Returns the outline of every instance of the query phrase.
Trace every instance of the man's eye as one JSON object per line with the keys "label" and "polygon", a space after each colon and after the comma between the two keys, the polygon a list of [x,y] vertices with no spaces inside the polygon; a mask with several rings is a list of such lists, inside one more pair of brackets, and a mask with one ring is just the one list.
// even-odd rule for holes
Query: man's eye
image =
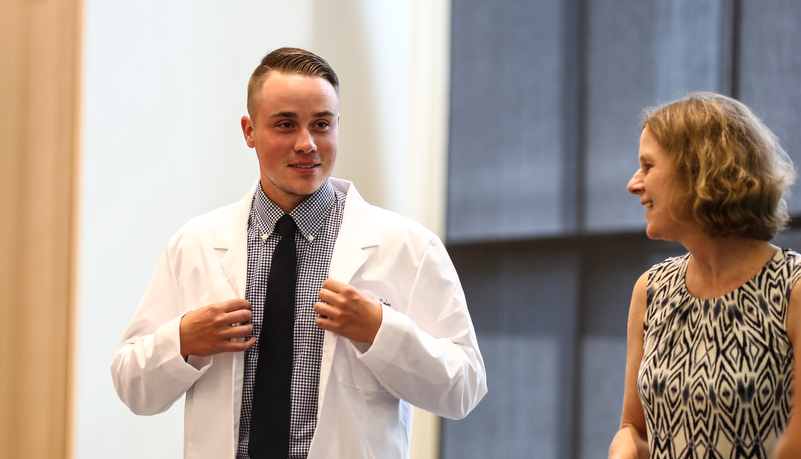
{"label": "man's eye", "polygon": [[287,121],[285,122],[279,123],[278,126],[282,128],[286,128],[287,129],[292,127],[292,123]]}
{"label": "man's eye", "polygon": [[317,123],[317,127],[323,129],[327,128],[329,126],[328,122],[322,121],[321,121]]}

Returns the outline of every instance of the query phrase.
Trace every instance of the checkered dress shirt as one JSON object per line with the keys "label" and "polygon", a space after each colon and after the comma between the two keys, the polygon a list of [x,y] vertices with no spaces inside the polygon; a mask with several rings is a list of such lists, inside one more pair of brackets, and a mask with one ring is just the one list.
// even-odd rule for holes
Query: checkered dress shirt
{"label": "checkered dress shirt", "polygon": [[[320,366],[324,333],[314,322],[316,314],[312,308],[318,300],[318,294],[327,276],[334,245],[340,228],[346,196],[326,181],[318,190],[289,213],[296,222],[297,277],[294,334],[293,367],[291,389],[290,459],[306,458],[316,426]],[[281,236],[274,230],[277,220],[285,213],[266,196],[260,184],[253,200],[248,226],[246,299],[252,303],[253,336],[257,338],[255,346],[245,352],[245,364],[237,459],[248,459],[248,443],[255,376],[266,291],[266,285],[273,253]]]}

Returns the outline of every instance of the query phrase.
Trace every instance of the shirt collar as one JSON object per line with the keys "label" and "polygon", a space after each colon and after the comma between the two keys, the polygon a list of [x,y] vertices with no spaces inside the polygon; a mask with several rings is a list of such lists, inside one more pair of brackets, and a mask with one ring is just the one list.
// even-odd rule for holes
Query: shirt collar
{"label": "shirt collar", "polygon": [[[294,220],[301,234],[309,241],[313,241],[325,221],[334,202],[334,190],[328,179],[317,190],[303,201],[289,213]],[[286,213],[266,196],[259,181],[258,189],[254,196],[249,226],[254,225],[263,238],[269,237],[275,229],[276,221]]]}

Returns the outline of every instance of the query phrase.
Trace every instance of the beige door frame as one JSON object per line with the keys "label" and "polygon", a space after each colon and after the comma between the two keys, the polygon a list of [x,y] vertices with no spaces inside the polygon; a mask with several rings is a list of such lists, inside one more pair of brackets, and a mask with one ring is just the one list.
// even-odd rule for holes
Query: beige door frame
{"label": "beige door frame", "polygon": [[0,458],[66,458],[71,456],[73,354],[75,307],[79,139],[80,71],[82,4],[81,0],[0,0]]}

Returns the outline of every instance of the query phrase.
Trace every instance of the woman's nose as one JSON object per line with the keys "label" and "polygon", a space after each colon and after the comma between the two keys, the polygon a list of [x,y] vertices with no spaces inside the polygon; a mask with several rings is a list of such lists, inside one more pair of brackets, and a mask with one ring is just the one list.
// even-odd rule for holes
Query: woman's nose
{"label": "woman's nose", "polygon": [[627,188],[628,192],[633,193],[631,194],[636,194],[642,190],[642,173],[641,169],[637,169],[637,170],[632,177],[628,183]]}

